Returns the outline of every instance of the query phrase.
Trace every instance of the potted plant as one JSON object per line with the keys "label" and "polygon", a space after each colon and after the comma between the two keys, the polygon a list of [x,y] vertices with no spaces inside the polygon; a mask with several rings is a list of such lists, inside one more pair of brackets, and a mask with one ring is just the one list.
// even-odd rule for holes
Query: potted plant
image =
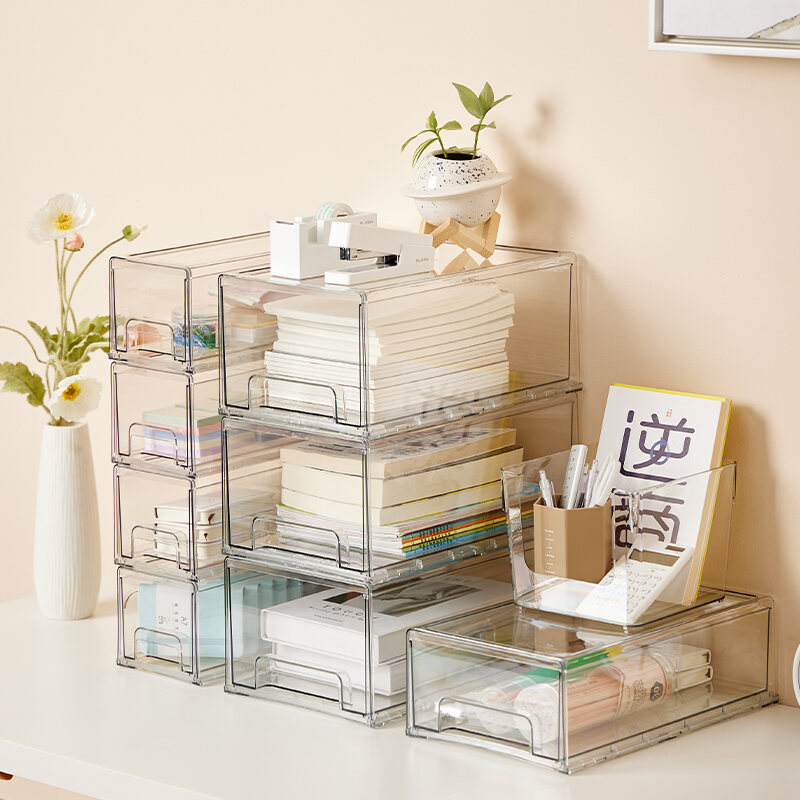
{"label": "potted plant", "polygon": [[58,322],[53,330],[28,320],[30,329],[40,341],[38,349],[24,332],[1,324],[0,328],[25,339],[41,369],[35,372],[22,362],[0,362],[0,391],[24,394],[29,405],[43,409],[47,418],[41,446],[34,532],[34,581],[38,605],[45,617],[56,619],[81,619],[94,613],[100,582],[100,543],[97,498],[89,434],[84,417],[99,405],[100,382],[79,372],[95,351],[108,352],[109,316],[88,317],[78,321],[73,310],[73,297],[77,286],[97,257],[122,240],[132,241],[145,229],[129,225],[122,230],[121,235],[99,250],[70,281],[68,277],[73,258],[85,245],[81,232],[94,218],[94,211],[78,194],[61,194],[51,197],[30,222],[28,233],[37,244],[53,242],[59,303]]}
{"label": "potted plant", "polygon": [[[488,113],[511,95],[505,95],[496,100],[492,87],[487,81],[479,94],[461,84],[453,84],[466,111],[478,121],[468,129],[475,134],[470,147],[446,147],[441,132],[462,130],[461,124],[453,119],[439,126],[436,114],[432,111],[427,120],[425,128],[407,140],[401,147],[401,152],[420,137],[425,137],[417,146],[411,161],[415,167],[412,182],[402,189],[405,195],[414,199],[417,208],[424,221],[437,226],[450,217],[470,228],[482,224],[493,214],[499,201],[502,185],[511,179],[510,175],[499,172],[490,158],[478,150],[479,136],[484,129],[496,127],[494,121],[485,122]],[[426,155],[427,149],[437,144],[439,148]]]}

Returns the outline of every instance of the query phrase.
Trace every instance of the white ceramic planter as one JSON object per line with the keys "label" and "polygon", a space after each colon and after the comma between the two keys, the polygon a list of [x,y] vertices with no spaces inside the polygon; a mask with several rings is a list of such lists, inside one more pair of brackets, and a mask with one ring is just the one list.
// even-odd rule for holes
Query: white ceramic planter
{"label": "white ceramic planter", "polygon": [[88,426],[82,422],[68,426],[45,426],[41,446],[34,539],[34,580],[37,600],[42,614],[51,619],[73,620],[91,616],[96,606],[100,582],[100,536],[96,487]]}
{"label": "white ceramic planter", "polygon": [[422,218],[431,224],[438,225],[450,217],[469,227],[477,226],[488,220],[496,208],[500,198],[502,185],[511,179],[510,175],[498,172],[493,162],[488,156],[481,154],[474,159],[443,158],[440,153],[427,156],[417,164],[411,183],[402,192],[413,199]]}

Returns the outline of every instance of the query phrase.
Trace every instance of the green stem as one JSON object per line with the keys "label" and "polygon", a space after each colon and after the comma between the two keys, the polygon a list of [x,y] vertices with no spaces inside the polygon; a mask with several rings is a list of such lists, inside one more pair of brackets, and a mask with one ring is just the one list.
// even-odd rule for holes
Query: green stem
{"label": "green stem", "polygon": [[65,308],[65,290],[58,245],[58,241],[56,238],[54,242],[59,300],[59,356],[63,355],[64,348]]}
{"label": "green stem", "polygon": [[448,158],[447,152],[444,145],[443,141],[440,135],[439,130],[434,130],[433,132],[436,136],[440,143],[442,150],[442,151],[444,158]]}
{"label": "green stem", "polygon": [[0,325],[0,329],[7,330],[15,333],[23,338],[27,342],[31,349],[37,362],[41,364],[45,364],[49,363],[40,359],[32,342],[25,334],[18,330],[8,326]]}
{"label": "green stem", "polygon": [[[73,256],[75,251],[69,251],[69,255],[67,256],[65,261],[62,261],[63,266],[62,269],[62,275],[65,288],[66,286],[66,277],[68,268]],[[73,327],[77,330],[77,323],[74,312],[70,306],[69,310],[69,314],[72,320]]]}
{"label": "green stem", "polygon": [[66,304],[66,308],[71,311],[71,304],[73,295],[78,284],[81,279],[93,262],[104,252],[114,245],[124,240],[125,236],[122,236],[109,243],[95,254],[86,264],[76,278],[67,298]]}
{"label": "green stem", "polygon": [[477,154],[478,138],[481,127],[479,127],[483,124],[483,120],[487,114],[484,114],[480,119],[475,133],[475,137],[473,151],[473,158],[477,158]]}

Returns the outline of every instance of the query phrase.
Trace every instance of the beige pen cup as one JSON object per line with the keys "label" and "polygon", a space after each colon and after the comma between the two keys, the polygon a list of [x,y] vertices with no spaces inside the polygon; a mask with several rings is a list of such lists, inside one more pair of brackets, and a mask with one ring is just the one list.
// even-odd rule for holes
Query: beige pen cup
{"label": "beige pen cup", "polygon": [[612,569],[612,517],[610,500],[603,506],[586,508],[566,509],[547,506],[540,497],[534,504],[534,572],[596,584]]}

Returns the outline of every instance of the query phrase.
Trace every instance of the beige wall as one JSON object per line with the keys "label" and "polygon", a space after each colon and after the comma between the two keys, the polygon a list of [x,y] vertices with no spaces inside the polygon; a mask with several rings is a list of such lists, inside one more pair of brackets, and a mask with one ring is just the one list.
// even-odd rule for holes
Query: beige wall
{"label": "beige wall", "polygon": [[[736,402],[727,453],[741,461],[731,575],[734,587],[775,595],[779,690],[790,701],[789,658],[800,637],[800,558],[794,514],[800,469],[794,412],[798,388],[796,344],[800,335],[797,280],[800,165],[797,148],[800,61],[647,52],[645,0],[530,2],[280,3],[49,2],[7,8],[0,34],[0,69],[5,78],[0,169],[5,190],[0,198],[3,262],[0,322],[22,326],[28,317],[53,323],[55,302],[50,249],[26,240],[27,220],[51,192],[79,191],[97,207],[97,218],[86,234],[89,248],[106,242],[128,221],[151,225],[138,250],[264,229],[270,216],[308,213],[327,198],[381,211],[384,220],[413,227],[416,213],[398,191],[411,169],[398,144],[420,127],[432,106],[442,116],[461,115],[451,80],[479,86],[488,77],[498,91],[515,95],[495,114],[500,131],[487,133],[484,143],[499,165],[516,175],[502,201],[504,241],[577,251],[581,257],[583,428],[588,439],[597,431],[609,382],[622,381],[727,395]],[[4,395],[1,479],[4,520],[0,542],[0,600],[30,593],[32,514],[42,416],[17,397]],[[112,591],[108,393],[92,425],[103,519],[105,592]],[[100,312],[106,304],[104,267],[99,267],[76,296],[80,311]],[[3,359],[28,359],[25,346],[2,333]],[[100,360],[90,370],[107,381],[107,365]]]}

